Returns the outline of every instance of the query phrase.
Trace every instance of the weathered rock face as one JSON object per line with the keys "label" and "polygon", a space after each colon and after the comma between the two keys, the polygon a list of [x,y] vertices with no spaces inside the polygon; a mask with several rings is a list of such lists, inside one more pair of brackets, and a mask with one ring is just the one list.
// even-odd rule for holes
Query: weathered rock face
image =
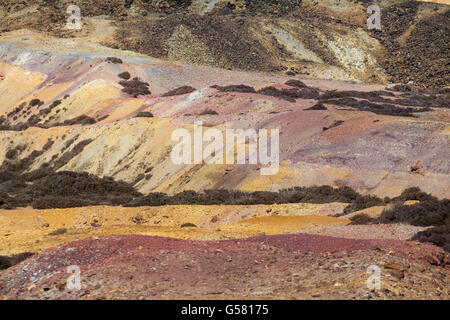
{"label": "weathered rock face", "polygon": [[381,30],[367,30],[367,7],[373,3],[366,1],[342,0],[307,0],[299,1],[275,0],[271,1],[249,0],[178,1],[172,0],[132,1],[108,0],[100,2],[92,0],[79,1],[82,30],[67,30],[66,25],[70,15],[65,11],[72,2],[68,0],[50,1],[27,0],[23,1],[9,0],[0,2],[0,32],[24,29],[35,30],[63,38],[82,38],[114,48],[129,50],[172,61],[223,68],[252,71],[262,71],[324,79],[352,80],[375,83],[410,82],[423,87],[437,86],[444,87],[449,85],[448,47],[450,22],[448,1],[433,1],[447,4],[405,0],[377,2],[381,10]]}
{"label": "weathered rock face", "polygon": [[[189,189],[196,190],[219,188],[250,190],[275,190],[292,186],[328,185],[337,186],[348,185],[363,193],[372,193],[381,196],[396,196],[407,187],[416,186],[439,197],[448,197],[450,192],[448,92],[444,90],[409,92],[385,91],[383,86],[331,80],[304,80],[305,88],[297,83],[284,84],[290,78],[279,75],[249,73],[175,64],[133,53],[110,49],[88,42],[48,38],[29,32],[19,31],[0,38],[0,118],[4,117],[0,134],[0,163],[21,163],[24,172],[47,166],[56,170],[85,171],[100,176],[109,176],[131,183],[141,192],[159,191],[173,193]],[[226,128],[245,129],[280,128],[280,167],[277,174],[265,176],[260,174],[261,165],[215,164],[175,165],[170,156],[176,141],[172,141],[171,134],[178,127],[193,132],[194,121],[202,121],[204,127],[214,127],[224,132]],[[188,93],[172,95],[163,93],[184,86],[190,86]],[[253,90],[237,87],[227,90],[223,86],[244,84]],[[117,75],[128,71],[133,79],[125,80]],[[319,102],[326,108],[307,110]],[[204,110],[212,110],[216,113],[209,114]],[[135,117],[139,113],[148,117]],[[143,89],[144,94],[134,92]]]}

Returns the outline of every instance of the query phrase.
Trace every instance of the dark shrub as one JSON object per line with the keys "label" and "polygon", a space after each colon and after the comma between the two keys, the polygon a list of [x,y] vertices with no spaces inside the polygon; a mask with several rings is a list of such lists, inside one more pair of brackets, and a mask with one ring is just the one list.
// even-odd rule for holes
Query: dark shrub
{"label": "dark shrub", "polygon": [[376,196],[371,195],[367,195],[365,196],[359,196],[354,200],[352,204],[348,205],[344,210],[344,214],[348,214],[357,211],[362,210],[367,208],[384,204],[383,200]]}
{"label": "dark shrub", "polygon": [[[5,171],[0,171],[0,177],[9,179],[0,183],[0,205],[2,208],[9,209],[17,207],[24,207],[31,204],[35,209],[64,208],[105,204],[122,205],[130,202],[135,198],[142,195],[130,185],[121,181],[116,182],[113,178],[106,177],[102,179],[87,173],[65,172],[55,172],[48,168],[42,168],[29,173],[23,176],[17,173],[11,174]],[[33,183],[25,183],[25,180]]]}
{"label": "dark shrub", "polygon": [[55,195],[66,196],[83,195],[87,194],[104,196],[107,195],[120,195],[120,193],[139,195],[139,193],[135,191],[133,187],[126,183],[121,181],[117,182],[112,179],[95,177],[97,176],[84,172],[80,172],[60,171],[44,177],[34,182],[32,190],[35,195]]}
{"label": "dark shrub", "polygon": [[450,225],[448,224],[444,226],[440,226],[432,228],[419,232],[410,239],[415,240],[422,242],[429,242],[441,247],[447,252],[450,252]]}
{"label": "dark shrub", "polygon": [[[53,162],[53,169],[56,170],[62,167],[66,164],[73,158],[82,152],[86,146],[90,144],[93,140],[91,139],[87,139],[77,143],[72,149],[66,152],[58,159],[54,161]],[[69,140],[66,144],[66,147],[69,142],[73,142]]]}
{"label": "dark shrub", "polygon": [[425,201],[437,201],[439,200],[435,197],[425,192],[421,191],[421,189],[417,187],[412,187],[404,190],[401,195],[392,199],[394,201],[406,201],[410,200]]}
{"label": "dark shrub", "polygon": [[[23,102],[22,104],[17,107],[12,111],[7,114],[7,118],[14,117],[14,120],[18,119],[16,115],[22,111],[26,104],[26,102]],[[42,102],[38,99],[34,99],[36,100],[32,100],[36,105],[41,103]]]}
{"label": "dark shrub", "polygon": [[374,220],[366,214],[358,214],[354,216],[349,219],[353,222],[349,223],[352,225],[364,224],[368,224]]}
{"label": "dark shrub", "polygon": [[306,110],[327,110],[327,108],[320,102],[317,103],[309,108],[305,109]]}
{"label": "dark shrub", "polygon": [[[59,105],[61,104],[61,100],[56,100],[46,108],[39,111],[39,116],[44,116],[48,115],[51,111]],[[40,120],[37,120],[37,121],[33,119],[32,121],[37,123]],[[30,117],[29,121],[30,123],[30,119],[31,119]]]}
{"label": "dark shrub", "polygon": [[307,87],[300,90],[298,96],[299,94],[299,98],[306,99],[319,99],[320,93],[320,91],[319,90],[315,88],[311,88]]}
{"label": "dark shrub", "polygon": [[210,87],[213,88],[219,91],[224,92],[233,92],[250,93],[254,93],[256,92],[254,88],[246,85],[240,84],[242,85],[236,85],[222,86],[214,85]]}
{"label": "dark shrub", "polygon": [[25,260],[33,255],[34,254],[29,252],[25,252],[23,253],[22,253],[10,256],[0,256],[0,270],[3,270],[11,267]]}
{"label": "dark shrub", "polygon": [[217,115],[219,114],[215,111],[210,109],[206,109],[199,114],[201,115]]}
{"label": "dark shrub", "polygon": [[298,90],[299,89],[294,88],[286,89],[281,89],[281,90],[271,86],[269,86],[261,89],[257,91],[257,93],[269,96],[277,97],[290,102],[295,102],[297,98],[300,98],[301,96]]}
{"label": "dark shrub", "polygon": [[133,196],[129,195],[121,195],[119,196],[112,196],[110,200],[111,204],[115,206],[124,205],[128,204],[129,203],[133,200]]}
{"label": "dark shrub", "polygon": [[106,114],[97,119],[97,123],[98,122],[102,121],[109,117],[109,114]]}
{"label": "dark shrub", "polygon": [[50,139],[48,139],[47,143],[43,146],[43,150],[47,150],[51,148],[51,147],[54,143],[55,142]]}
{"label": "dark shrub", "polygon": [[56,100],[54,101],[50,104],[48,108],[50,109],[50,111],[62,103],[62,101],[60,100]]}
{"label": "dark shrub", "polygon": [[16,180],[22,180],[22,176],[18,173],[13,171],[7,170],[1,170],[0,173],[0,183],[2,183],[6,181]]}
{"label": "dark shrub", "polygon": [[151,193],[146,196],[140,197],[134,200],[124,205],[128,207],[151,206],[159,206],[166,205],[169,197],[166,194],[162,193]]}
{"label": "dark shrub", "polygon": [[230,191],[222,189],[218,190],[206,190],[204,191],[203,200],[204,204],[210,205],[217,204],[235,204],[237,200],[243,192],[235,191]]}
{"label": "dark shrub", "polygon": [[133,184],[132,182],[132,185],[138,184],[137,183],[145,178],[145,174],[142,173],[138,175],[135,180]]}
{"label": "dark shrub", "polygon": [[145,171],[145,173],[148,173],[152,171],[153,169],[152,165],[151,167],[148,167]]}
{"label": "dark shrub", "polygon": [[31,182],[44,177],[53,173],[53,170],[49,168],[42,168],[42,167],[38,169],[24,174],[23,173],[23,177],[27,182]]}
{"label": "dark shrub", "polygon": [[14,162],[6,162],[2,164],[2,166],[3,170],[7,170],[14,171],[18,173],[21,173],[25,171],[29,168],[36,158],[43,154],[45,152],[42,150],[38,151],[34,150],[31,154],[24,158],[18,161]]}
{"label": "dark shrub", "polygon": [[277,193],[276,192],[262,191],[254,191],[256,192],[243,193],[239,194],[240,196],[239,198],[235,198],[235,204],[243,205],[266,204],[280,203],[283,201],[281,196]]}
{"label": "dark shrub", "polygon": [[153,114],[150,112],[140,112],[135,116],[138,117],[153,117]]}
{"label": "dark shrub", "polygon": [[189,203],[190,204],[201,204],[203,203],[202,194],[196,192],[196,191],[191,190],[187,190],[182,192],[181,192],[174,195],[168,199],[168,204],[178,205],[183,204]]}
{"label": "dark shrub", "polygon": [[336,127],[342,124],[343,123],[345,122],[342,120],[336,120],[335,122],[328,127],[323,127],[322,130],[325,131]]}
{"label": "dark shrub", "polygon": [[64,208],[73,208],[94,205],[95,203],[90,201],[83,198],[73,197],[49,196],[46,196],[35,199],[31,204],[34,209],[41,209]]}
{"label": "dark shrub", "polygon": [[293,87],[302,88],[306,88],[307,86],[307,85],[303,83],[303,82],[299,80],[292,79],[287,81],[286,80],[285,84]]}
{"label": "dark shrub", "polygon": [[76,135],[76,136],[72,138],[65,142],[64,146],[62,150],[63,151],[64,151],[72,145],[79,137],[79,135]]}
{"label": "dark shrub", "polygon": [[132,77],[131,76],[129,72],[125,71],[126,72],[123,72],[119,74],[118,73],[118,77],[123,79],[128,80]]}
{"label": "dark shrub", "polygon": [[115,64],[122,64],[123,62],[120,58],[114,57],[108,57],[104,60],[107,62]]}
{"label": "dark shrub", "polygon": [[32,99],[29,104],[29,106],[32,106],[41,105],[44,103],[39,99]]}
{"label": "dark shrub", "polygon": [[188,86],[183,86],[169,91],[163,94],[162,96],[164,97],[180,95],[191,93],[195,91],[196,91],[196,89],[192,87]]}
{"label": "dark shrub", "polygon": [[58,229],[53,231],[48,234],[50,236],[61,235],[67,233],[67,228],[60,228]]}
{"label": "dark shrub", "polygon": [[80,115],[80,116],[70,119],[66,120],[62,123],[56,123],[50,126],[53,126],[51,127],[63,126],[67,126],[79,124],[84,125],[95,124],[96,122],[96,120],[86,115]]}
{"label": "dark shrub", "polygon": [[191,227],[197,227],[195,224],[191,223],[185,223],[181,225],[180,228]]}
{"label": "dark shrub", "polygon": [[15,149],[12,149],[8,150],[5,156],[8,159],[13,159],[17,154],[17,150]]}
{"label": "dark shrub", "polygon": [[118,83],[123,87],[122,91],[134,97],[138,97],[140,95],[148,95],[152,93],[149,90],[149,84],[140,80],[140,79],[136,77],[129,81],[123,80]]}
{"label": "dark shrub", "polygon": [[37,115],[32,115],[28,120],[28,124],[32,126],[37,124],[40,120],[39,116]]}
{"label": "dark shrub", "polygon": [[422,201],[419,203],[412,205],[403,205],[397,204],[391,209],[385,210],[378,219],[379,223],[406,223],[418,226],[436,226],[450,223],[450,200],[445,199],[440,201]]}
{"label": "dark shrub", "polygon": [[341,187],[336,189],[329,186],[314,186],[312,187],[296,187],[288,189],[284,189],[279,192],[283,198],[285,203],[298,203],[302,202],[315,203],[342,202],[346,202],[350,203],[354,201],[357,197],[362,196],[350,187]]}
{"label": "dark shrub", "polygon": [[146,223],[147,221],[141,214],[137,214],[137,215],[131,218],[131,221],[136,224],[140,225]]}
{"label": "dark shrub", "polygon": [[411,92],[416,90],[412,87],[408,85],[402,84],[398,85],[394,85],[393,87],[389,88],[386,89],[389,90],[400,92]]}

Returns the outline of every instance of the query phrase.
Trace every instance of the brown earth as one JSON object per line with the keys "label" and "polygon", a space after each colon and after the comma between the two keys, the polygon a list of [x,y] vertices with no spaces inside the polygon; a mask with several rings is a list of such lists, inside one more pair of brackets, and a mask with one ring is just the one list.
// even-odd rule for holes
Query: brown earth
{"label": "brown earth", "polygon": [[[311,235],[283,235],[215,242],[202,242],[143,236],[115,236],[71,242],[56,248],[47,250],[0,274],[0,298],[61,299],[264,299],[448,299],[448,257],[431,246],[400,241],[366,240],[353,240]],[[67,290],[66,285],[67,277],[66,266],[77,265],[81,268],[82,290]],[[381,290],[371,290],[367,288],[367,268],[372,265],[379,266],[381,273]]]}

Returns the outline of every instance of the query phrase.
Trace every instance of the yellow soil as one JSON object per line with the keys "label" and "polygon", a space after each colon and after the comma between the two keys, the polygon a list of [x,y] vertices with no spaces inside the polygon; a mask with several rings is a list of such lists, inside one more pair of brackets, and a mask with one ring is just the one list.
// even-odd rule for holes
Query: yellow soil
{"label": "yellow soil", "polygon": [[[122,234],[137,234],[161,236],[183,239],[208,240],[218,240],[250,237],[265,234],[272,235],[298,231],[303,228],[321,225],[345,225],[351,221],[344,218],[336,218],[325,216],[341,212],[346,204],[341,203],[319,204],[298,203],[298,204],[237,206],[204,206],[196,205],[128,208],[103,206],[63,209],[37,210],[30,208],[26,208],[11,210],[0,210],[0,255],[8,255],[27,251],[36,252],[70,241],[91,237]],[[50,235],[50,233],[63,228],[68,229],[65,233],[57,235]],[[186,223],[192,223],[197,227],[180,227]]]}
{"label": "yellow soil", "polygon": [[430,2],[439,3],[443,4],[450,5],[450,0],[419,0],[422,2]]}
{"label": "yellow soil", "polygon": [[311,227],[325,225],[346,225],[351,221],[344,218],[338,218],[322,216],[307,215],[309,216],[281,216],[259,217],[241,221],[225,226],[223,230],[245,229],[249,232],[257,232],[269,235],[284,233],[295,232],[307,227]]}
{"label": "yellow soil", "polygon": [[406,205],[410,206],[421,202],[417,200],[409,200],[407,201],[406,202],[405,200],[404,205]]}
{"label": "yellow soil", "polygon": [[[16,106],[15,104],[24,96],[31,93],[46,79],[46,75],[40,73],[28,71],[17,65],[0,64],[0,113],[9,112]],[[25,54],[18,58],[16,63],[19,64],[21,60],[25,61],[27,59],[27,55]]]}

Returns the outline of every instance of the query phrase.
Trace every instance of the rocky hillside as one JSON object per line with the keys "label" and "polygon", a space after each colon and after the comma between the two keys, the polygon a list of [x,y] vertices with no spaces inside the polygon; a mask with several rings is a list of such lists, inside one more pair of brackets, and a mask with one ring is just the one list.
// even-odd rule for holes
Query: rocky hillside
{"label": "rocky hillside", "polygon": [[[292,299],[447,299],[450,261],[450,172],[449,1],[380,1],[382,30],[367,30],[367,1],[359,0],[125,0],[40,0],[0,1],[0,299]],[[171,157],[180,140],[173,139],[174,131],[190,137],[182,147],[213,141],[198,133],[200,122],[204,131],[226,139],[218,149],[188,154],[188,165]],[[279,147],[270,140],[268,150],[253,149],[256,139],[246,138],[241,149],[226,137],[228,130],[268,130],[270,139],[279,135]],[[81,291],[66,288],[68,265],[81,267]],[[372,267],[380,271],[381,289],[369,289],[367,282]],[[77,18],[66,8],[75,3],[81,10],[81,29],[67,29]],[[234,161],[215,163],[209,160],[222,154]],[[266,151],[276,156],[263,164]],[[256,153],[259,161],[248,164]]]}
{"label": "rocky hillside", "polygon": [[[3,58],[0,62],[0,112],[2,124],[0,151],[0,161],[4,168],[23,173],[48,167],[56,171],[85,171],[101,177],[110,176],[127,182],[143,193],[154,191],[173,193],[185,190],[221,189],[260,190],[276,190],[289,187],[317,185],[350,186],[363,193],[372,193],[381,196],[395,196],[408,187],[417,186],[439,197],[446,197],[449,193],[449,142],[448,91],[444,89],[410,91],[409,87],[398,86],[391,89],[381,86],[329,80],[290,81],[289,76],[249,73],[175,64],[86,42],[61,39],[45,38],[32,32],[16,31],[0,37],[0,49]],[[195,121],[203,121],[203,125],[220,129],[280,128],[280,167],[276,175],[265,176],[260,174],[261,165],[225,165],[215,164],[175,165],[169,156],[176,142],[171,139],[172,130],[183,127],[192,132]],[[420,166],[419,172],[413,168],[418,162]]]}
{"label": "rocky hillside", "polygon": [[[230,1],[216,0],[207,1],[201,0],[182,1],[174,0],[141,0],[73,1],[27,0],[23,1],[3,1],[0,5],[0,31],[5,32],[26,28],[65,38],[84,38],[110,47],[131,50],[165,60],[237,70],[262,71],[313,78],[351,80],[376,83],[410,83],[424,87],[449,86],[449,6],[437,3],[399,0],[378,3],[381,9],[381,30],[367,30],[367,1],[347,0],[337,1],[293,0],[234,0]],[[81,30],[67,30],[66,22],[69,17],[65,10],[72,2],[81,8],[82,26]]]}

